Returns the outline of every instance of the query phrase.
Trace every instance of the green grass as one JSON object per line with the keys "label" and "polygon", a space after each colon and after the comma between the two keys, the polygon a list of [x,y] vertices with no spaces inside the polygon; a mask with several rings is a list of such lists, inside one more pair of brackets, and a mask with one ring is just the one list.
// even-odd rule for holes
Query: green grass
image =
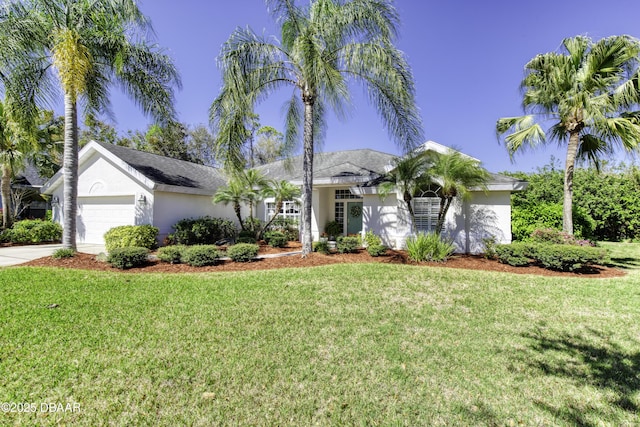
{"label": "green grass", "polygon": [[341,425],[634,425],[640,406],[640,273],[633,271],[623,279],[570,279],[377,264],[360,264],[274,271],[198,275],[141,275],[11,267],[0,272],[0,402],[80,404],[79,413],[0,413],[0,425],[138,425],[161,426],[190,425]]}

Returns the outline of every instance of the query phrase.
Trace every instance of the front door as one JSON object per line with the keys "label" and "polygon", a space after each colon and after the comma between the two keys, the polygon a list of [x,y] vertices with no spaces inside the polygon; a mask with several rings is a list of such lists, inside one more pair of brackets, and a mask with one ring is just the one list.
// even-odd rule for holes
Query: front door
{"label": "front door", "polygon": [[355,234],[359,234],[362,230],[362,212],[363,202],[348,202],[346,214],[347,218],[347,235]]}

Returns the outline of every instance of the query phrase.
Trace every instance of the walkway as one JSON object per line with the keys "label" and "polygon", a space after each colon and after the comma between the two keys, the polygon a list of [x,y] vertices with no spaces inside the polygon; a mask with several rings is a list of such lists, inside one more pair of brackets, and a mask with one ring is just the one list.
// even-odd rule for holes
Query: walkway
{"label": "walkway", "polygon": [[[48,244],[44,245],[30,245],[20,246],[0,247],[0,267],[4,267],[21,264],[32,260],[52,255],[54,251],[62,248],[62,244]],[[77,247],[78,252],[93,254],[98,254],[106,251],[104,245],[96,244],[78,244]]]}

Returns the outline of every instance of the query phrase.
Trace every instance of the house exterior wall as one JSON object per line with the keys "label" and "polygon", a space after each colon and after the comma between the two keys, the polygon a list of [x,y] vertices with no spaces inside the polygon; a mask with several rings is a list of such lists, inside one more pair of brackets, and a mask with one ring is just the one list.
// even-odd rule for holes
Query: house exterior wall
{"label": "house exterior wall", "polygon": [[[198,195],[168,192],[160,192],[158,191],[154,194],[152,203],[153,215],[153,225],[159,228],[159,234],[158,238],[161,243],[167,235],[173,231],[172,226],[182,219],[189,218],[196,218],[206,216],[228,219],[232,221],[239,227],[232,205],[212,204],[212,196],[206,195]],[[248,209],[243,210],[244,219],[248,213]]]}
{"label": "house exterior wall", "polygon": [[401,234],[402,230],[399,226],[398,209],[398,201],[395,194],[391,194],[383,199],[378,195],[363,195],[363,236],[368,230],[381,237],[383,244],[389,247],[395,248],[399,239],[405,236]]}

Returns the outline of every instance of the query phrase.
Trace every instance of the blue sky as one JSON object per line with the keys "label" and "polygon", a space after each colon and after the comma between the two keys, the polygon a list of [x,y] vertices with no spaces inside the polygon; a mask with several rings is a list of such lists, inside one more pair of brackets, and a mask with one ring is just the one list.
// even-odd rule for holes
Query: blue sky
{"label": "blue sky", "polygon": [[[520,84],[525,64],[537,54],[557,50],[564,38],[580,34],[589,36],[596,40],[606,36],[624,34],[640,37],[640,2],[636,0],[541,0],[534,2],[491,0],[395,0],[401,19],[400,36],[396,44],[406,55],[413,70],[417,92],[417,101],[423,119],[425,138],[458,149],[481,160],[489,171],[532,171],[548,163],[552,155],[564,163],[564,151],[552,143],[543,148],[520,154],[511,162],[505,148],[498,143],[494,129],[497,118],[521,114]],[[156,42],[167,50],[175,62],[182,76],[183,89],[177,93],[177,109],[180,121],[194,125],[208,122],[208,110],[221,85],[216,59],[222,44],[237,26],[249,26],[256,32],[278,36],[278,30],[262,0],[211,1],[207,0],[148,0],[141,2],[141,10],[151,18],[156,34]],[[341,122],[331,116],[322,151],[368,148],[399,154],[399,149],[389,137],[375,111],[367,102],[359,86],[354,88],[353,107],[349,119]],[[149,121],[124,97],[114,90],[113,103],[117,128],[122,132],[131,129],[145,129]],[[282,100],[292,92],[287,91],[258,107],[262,123],[283,130]]]}

